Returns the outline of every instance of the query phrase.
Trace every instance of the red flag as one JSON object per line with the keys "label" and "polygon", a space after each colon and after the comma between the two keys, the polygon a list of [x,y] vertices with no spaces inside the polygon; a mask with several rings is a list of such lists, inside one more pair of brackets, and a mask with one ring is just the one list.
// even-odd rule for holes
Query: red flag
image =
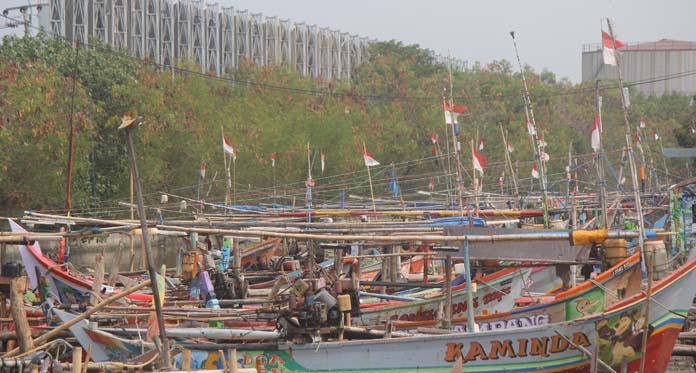
{"label": "red flag", "polygon": [[454,105],[450,110],[450,105],[448,101],[444,99],[443,104],[446,124],[452,124],[457,123],[457,117],[468,109],[466,106],[460,105]]}
{"label": "red flag", "polygon": [[511,153],[514,151],[514,147],[512,143],[510,142],[508,142],[507,146],[507,150],[510,154]]}
{"label": "red flag", "polygon": [[432,153],[433,156],[437,155],[437,144],[433,144]]}
{"label": "red flag", "polygon": [[324,173],[325,167],[325,155],[323,151],[322,150],[320,158],[321,162],[321,172]]}
{"label": "red flag", "polygon": [[206,168],[206,164],[205,160],[203,160],[200,165],[200,176],[201,178],[205,178]]}
{"label": "red flag", "polygon": [[595,114],[594,124],[591,133],[591,145],[592,149],[596,152],[599,151],[600,147],[600,143],[599,122],[599,118],[598,114]]}
{"label": "red flag", "polygon": [[617,50],[621,48],[626,45],[624,43],[616,39],[614,39],[612,44],[612,37],[606,32],[602,31],[603,55],[604,64],[609,65],[617,65],[616,59],[616,55],[614,52],[614,43]]}
{"label": "red flag", "polygon": [[473,163],[474,169],[479,171],[482,175],[484,169],[487,165],[487,160],[485,156],[477,151],[476,149],[472,149],[473,151]]}
{"label": "red flag", "polygon": [[223,147],[223,151],[228,154],[232,154],[233,160],[236,160],[236,152],[227,136],[222,132]]}
{"label": "red flag", "polygon": [[536,134],[536,130],[533,124],[530,120],[528,115],[525,115],[526,127],[527,125],[528,132],[531,136],[532,135]]}
{"label": "red flag", "polygon": [[274,152],[275,153],[271,153],[270,158],[272,165],[272,167],[275,167],[276,157],[276,153]]}
{"label": "red flag", "polygon": [[653,130],[653,137],[655,141],[658,141],[659,140],[659,136],[657,132],[655,131],[657,130]]}
{"label": "red flag", "polygon": [[438,142],[438,137],[436,133],[432,133],[430,138],[431,138],[432,143],[435,144]]}
{"label": "red flag", "polygon": [[365,166],[367,167],[376,166],[380,164],[379,162],[375,160],[372,156],[367,150],[365,144],[364,146],[364,151],[363,153]]}
{"label": "red flag", "polygon": [[536,179],[539,179],[539,173],[538,168],[536,162],[533,165],[532,171],[531,172],[531,176]]}

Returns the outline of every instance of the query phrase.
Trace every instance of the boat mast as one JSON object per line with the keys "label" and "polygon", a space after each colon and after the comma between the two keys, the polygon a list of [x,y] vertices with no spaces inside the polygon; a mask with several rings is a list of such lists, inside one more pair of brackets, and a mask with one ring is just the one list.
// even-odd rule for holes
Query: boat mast
{"label": "boat mast", "polygon": [[[611,21],[607,19],[608,28],[612,43],[612,47],[616,61],[616,67],[619,86],[619,95],[621,99],[623,116],[625,125],[625,138],[633,186],[634,202],[636,209],[639,231],[638,240],[643,264],[647,257],[644,244],[645,236],[645,231],[639,186],[636,167],[631,144],[631,132],[626,101],[622,76],[621,71],[620,56],[617,51],[616,42]],[[650,307],[652,292],[652,276],[651,263],[647,263],[647,283],[646,296],[645,319],[641,349],[642,351],[640,363],[640,373],[643,373],[645,368],[645,360],[650,321]],[[654,251],[651,256],[654,258]]]}
{"label": "boat mast", "polygon": [[530,135],[532,139],[535,156],[540,176],[540,183],[542,194],[542,202],[544,225],[545,228],[549,228],[549,218],[547,202],[547,191],[546,180],[545,165],[541,158],[541,150],[539,144],[538,132],[536,129],[536,125],[530,96],[523,67],[520,59],[514,31],[510,32],[514,47],[523,82],[524,90],[524,99],[525,109],[529,114],[529,119],[534,129],[534,133]]}
{"label": "boat mast", "polygon": [[606,202],[606,184],[604,170],[604,165],[602,139],[603,128],[602,123],[602,97],[600,94],[599,80],[597,80],[595,86],[597,102],[597,111],[599,126],[598,125],[599,137],[599,146],[596,158],[596,165],[599,188],[599,200],[603,218],[602,219],[601,227],[606,229],[608,226],[608,218]]}
{"label": "boat mast", "polygon": [[459,217],[463,216],[462,185],[461,167],[459,149],[457,142],[457,139],[455,131],[455,125],[456,121],[454,115],[453,88],[453,83],[451,63],[451,57],[448,60],[448,66],[450,90],[449,106],[450,112],[450,117],[452,120],[451,130],[452,138],[452,144],[454,149],[455,163],[456,188],[457,204],[459,211]]}
{"label": "boat mast", "polygon": [[510,171],[510,175],[512,182],[514,193],[515,204],[517,204],[519,209],[523,208],[522,207],[519,202],[519,192],[516,177],[511,160],[510,153],[508,149],[509,143],[508,145],[504,129],[501,123],[500,128],[504,147],[504,151],[507,165]]}

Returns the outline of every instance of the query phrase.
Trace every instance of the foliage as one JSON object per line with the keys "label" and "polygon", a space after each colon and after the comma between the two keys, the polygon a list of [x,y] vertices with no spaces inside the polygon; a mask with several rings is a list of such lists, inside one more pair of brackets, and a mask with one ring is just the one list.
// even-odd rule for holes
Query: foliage
{"label": "foliage", "polygon": [[[334,203],[341,192],[367,195],[365,170],[361,155],[363,143],[383,166],[371,169],[377,195],[387,195],[391,162],[403,182],[402,191],[427,190],[430,176],[436,176],[438,190],[444,187],[444,161],[431,158],[430,133],[438,133],[442,152],[447,145],[441,99],[450,89],[448,68],[436,62],[429,51],[393,41],[371,45],[369,61],[355,69],[351,80],[329,82],[302,77],[284,67],[259,67],[246,63],[223,80],[201,72],[197,66],[183,64],[174,75],[101,45],[75,49],[59,40],[40,35],[36,37],[4,37],[0,47],[0,145],[5,150],[0,156],[0,211],[13,215],[24,209],[63,209],[64,203],[69,128],[71,120],[76,129],[73,205],[82,211],[113,211],[115,200],[127,200],[130,187],[124,137],[116,129],[123,114],[143,115],[145,123],[134,132],[138,165],[147,197],[153,202],[160,190],[186,197],[196,197],[200,161],[207,161],[207,177],[200,194],[208,200],[221,201],[225,187],[220,131],[225,131],[239,154],[233,169],[240,203],[256,203],[261,195],[270,194],[274,179],[286,203],[303,203],[307,168],[307,143],[312,147],[313,176],[317,181],[315,198]],[[501,127],[517,149],[511,156],[526,191],[532,183],[530,176],[533,154],[524,123],[523,85],[521,75],[510,62],[503,60],[485,64],[477,63],[468,71],[453,71],[453,95],[457,104],[465,104],[469,110],[460,118],[463,167],[467,168],[464,183],[470,186],[471,164],[469,146],[482,137],[489,163],[484,175],[484,190],[497,191],[497,179],[505,169]],[[538,74],[525,66],[536,123],[548,145],[550,181],[564,178],[569,146],[581,163],[590,160],[589,134],[596,106],[593,84],[574,85],[546,70]],[[692,145],[694,137],[689,130],[696,113],[683,96],[645,97],[631,90],[631,132],[643,116],[651,129],[658,128],[666,146],[674,144]],[[621,149],[625,144],[625,128],[616,89],[604,89],[603,117],[606,150]],[[594,189],[592,167],[584,167],[582,177],[590,182],[583,188]],[[317,165],[320,151],[326,153],[327,167],[323,175]],[[276,169],[271,169],[269,155],[277,152]],[[658,158],[657,144],[644,140]],[[621,152],[609,153],[610,160],[617,163]],[[552,183],[551,190],[562,193],[561,184]]]}

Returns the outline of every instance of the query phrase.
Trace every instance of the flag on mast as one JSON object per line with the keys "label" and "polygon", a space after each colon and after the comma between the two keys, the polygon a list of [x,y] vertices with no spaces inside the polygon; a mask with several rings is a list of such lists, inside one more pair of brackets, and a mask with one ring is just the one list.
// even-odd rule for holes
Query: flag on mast
{"label": "flag on mast", "polygon": [[463,114],[468,108],[463,105],[454,105],[453,104],[451,108],[448,100],[443,100],[444,108],[445,120],[446,124],[456,124],[458,123],[457,119],[459,115]]}
{"label": "flag on mast", "polygon": [[223,144],[222,142],[223,147],[223,151],[228,154],[232,155],[233,160],[237,161],[236,160],[236,152],[227,136],[222,131],[222,136]]}
{"label": "flag on mast", "polygon": [[595,115],[594,124],[591,133],[591,146],[594,151],[597,152],[600,150],[600,142],[599,121],[599,117],[597,113]]}
{"label": "flag on mast", "polygon": [[639,129],[636,129],[635,136],[634,135],[636,144],[642,153],[643,150],[642,147],[642,142],[640,136]]}
{"label": "flag on mast", "polygon": [[430,192],[433,192],[435,188],[435,180],[432,176],[429,181],[429,183],[428,187]]}
{"label": "flag on mast", "polygon": [[528,115],[525,115],[525,119],[527,128],[529,135],[534,135],[536,134],[536,130],[533,124],[530,120]]}
{"label": "flag on mast", "polygon": [[625,44],[617,39],[613,39],[614,43],[612,42],[612,37],[606,32],[602,31],[603,57],[604,64],[609,65],[616,66],[617,62],[616,55],[614,49],[614,44],[615,44],[617,50],[617,54],[619,49],[625,46]]}
{"label": "flag on mast", "polygon": [[484,145],[485,147],[484,140],[485,139],[480,139],[478,146],[478,150],[480,151],[484,150]]}
{"label": "flag on mast", "polygon": [[322,151],[320,156],[321,164],[321,171],[323,175],[325,168],[325,155],[323,151]]}
{"label": "flag on mast", "polygon": [[646,123],[644,118],[641,118],[639,124],[640,128],[646,128]]}
{"label": "flag on mast", "polygon": [[274,152],[275,153],[271,153],[270,158],[272,167],[275,167],[276,157],[276,153]]}
{"label": "flag on mast", "polygon": [[372,156],[367,150],[365,144],[364,146],[363,153],[365,166],[367,167],[376,166],[380,164],[379,162],[375,160]]}
{"label": "flag on mast", "polygon": [[514,147],[512,143],[510,142],[508,142],[507,146],[507,150],[510,154],[511,153],[514,151]]}
{"label": "flag on mast", "polygon": [[533,163],[532,171],[531,172],[531,176],[536,179],[539,179],[539,173],[536,161],[535,163]]}
{"label": "flag on mast", "polygon": [[655,129],[653,131],[653,137],[655,141],[658,141],[659,140],[659,136]]}
{"label": "flag on mast", "polygon": [[473,153],[473,165],[474,169],[479,171],[482,175],[484,170],[484,169],[487,165],[487,160],[485,156],[477,151],[476,149],[472,149]]}
{"label": "flag on mast", "polygon": [[505,173],[503,172],[499,178],[498,182],[499,188],[501,193],[504,193],[504,183]]}
{"label": "flag on mast", "polygon": [[200,176],[202,179],[205,178],[206,168],[206,164],[205,160],[203,160],[200,165]]}
{"label": "flag on mast", "polygon": [[432,133],[430,138],[432,143],[435,144],[438,142],[438,137],[436,133]]}
{"label": "flag on mast", "polygon": [[693,135],[695,135],[696,133],[696,126],[695,128],[692,124],[689,128],[690,129],[690,133]]}

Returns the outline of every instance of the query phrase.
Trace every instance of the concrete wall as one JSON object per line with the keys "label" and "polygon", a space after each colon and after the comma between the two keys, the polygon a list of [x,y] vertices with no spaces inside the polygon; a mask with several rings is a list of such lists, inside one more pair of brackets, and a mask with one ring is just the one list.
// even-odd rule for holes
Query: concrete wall
{"label": "concrete wall", "polygon": [[[119,234],[105,238],[84,240],[76,239],[70,239],[70,246],[71,252],[70,261],[77,269],[94,268],[95,256],[103,250],[105,256],[106,272],[112,272],[118,262],[117,256],[121,255],[119,271],[129,271],[130,255],[130,243],[128,236]],[[151,246],[156,267],[166,264],[168,268],[175,266],[178,249],[185,246],[180,238],[168,236],[151,237]],[[134,236],[134,250],[135,254],[134,268],[142,270],[140,236]],[[41,243],[42,251],[54,260],[57,256],[57,242]],[[17,247],[12,245],[7,245],[7,260],[21,262]]]}
{"label": "concrete wall", "polygon": [[[647,94],[661,95],[674,92],[689,95],[696,95],[696,75],[692,74],[672,79],[663,79],[665,77],[686,72],[692,72],[696,70],[696,50],[642,50],[638,51],[625,51],[621,53],[622,75],[626,82],[645,82],[635,86],[636,89]],[[617,79],[616,66],[603,65],[602,50],[582,53],[582,82],[593,81],[597,79]]]}

